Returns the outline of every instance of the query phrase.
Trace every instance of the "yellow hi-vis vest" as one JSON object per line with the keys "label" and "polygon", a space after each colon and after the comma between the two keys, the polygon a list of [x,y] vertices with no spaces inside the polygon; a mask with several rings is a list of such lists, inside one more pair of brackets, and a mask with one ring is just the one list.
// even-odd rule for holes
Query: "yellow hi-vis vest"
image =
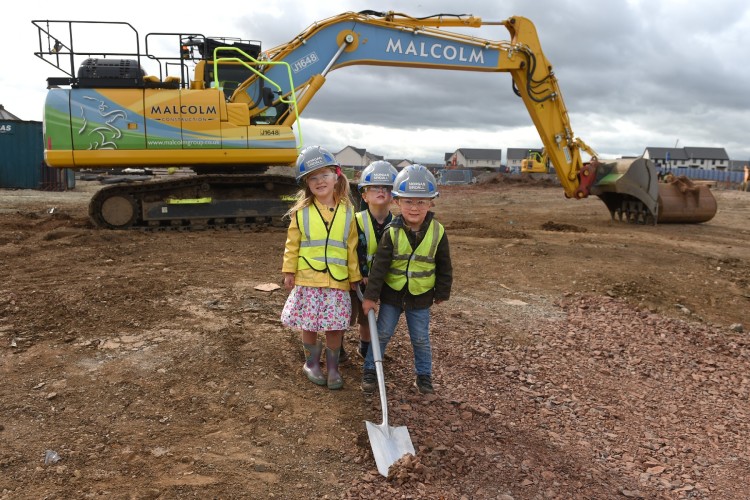
{"label": "yellow hi-vis vest", "polygon": [[378,246],[378,243],[370,215],[368,209],[354,214],[359,228],[364,233],[366,244],[366,265],[369,272]]}
{"label": "yellow hi-vis vest", "polygon": [[344,281],[348,279],[348,255],[347,242],[353,215],[353,209],[341,203],[337,207],[333,219],[330,224],[330,228],[326,227],[325,221],[317,208],[313,205],[313,209],[309,206],[297,211],[296,215],[301,237],[297,270],[311,269],[320,272],[328,272],[334,281]]}
{"label": "yellow hi-vis vest", "polygon": [[391,265],[384,282],[394,290],[401,290],[408,282],[408,291],[413,295],[420,295],[429,291],[435,286],[435,256],[438,245],[444,234],[444,227],[438,222],[433,219],[430,224],[423,239],[416,249],[412,248],[404,229],[391,227],[389,229],[393,245],[393,253]]}

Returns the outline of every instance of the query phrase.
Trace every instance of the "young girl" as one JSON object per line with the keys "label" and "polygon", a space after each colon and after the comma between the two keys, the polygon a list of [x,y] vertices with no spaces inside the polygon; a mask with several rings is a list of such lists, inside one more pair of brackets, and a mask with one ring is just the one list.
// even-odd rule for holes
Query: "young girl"
{"label": "young girl", "polygon": [[[357,254],[358,235],[354,221],[354,210],[349,197],[349,183],[332,154],[319,146],[311,146],[302,150],[297,160],[297,181],[304,188],[299,192],[297,201],[287,214],[290,219],[282,269],[286,289],[291,291],[282,312],[281,319],[285,326],[301,329],[306,359],[303,370],[309,380],[318,385],[327,385],[329,389],[340,389],[343,385],[343,379],[338,369],[340,349],[344,332],[349,325],[351,312],[350,289],[354,289],[361,279]],[[322,342],[318,341],[318,333],[325,330],[327,377],[322,373],[320,365]]]}

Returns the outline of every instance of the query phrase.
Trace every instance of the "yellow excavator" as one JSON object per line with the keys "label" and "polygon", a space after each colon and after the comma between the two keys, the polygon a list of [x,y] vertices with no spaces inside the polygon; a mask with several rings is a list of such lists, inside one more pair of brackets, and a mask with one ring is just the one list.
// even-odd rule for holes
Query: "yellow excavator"
{"label": "yellow excavator", "polygon": [[[549,173],[550,160],[544,149],[539,151],[530,150],[526,158],[522,160],[521,167],[521,173]],[[586,153],[591,157],[590,161],[597,161],[599,155],[589,146],[579,138],[575,138],[575,142],[580,150]]]}
{"label": "yellow excavator", "polygon": [[[419,18],[396,12],[345,12],[317,22],[284,44],[264,51],[258,41],[190,33],[148,33],[143,40],[129,23],[82,21],[31,21],[38,28],[39,50],[33,54],[65,73],[65,77],[49,77],[44,116],[45,160],[52,167],[77,169],[145,167],[189,167],[197,175],[104,187],[92,197],[89,210],[92,221],[99,227],[113,228],[236,225],[279,222],[297,188],[291,176],[267,174],[268,166],[293,165],[303,140],[299,118],[333,70],[357,64],[446,70],[511,73],[514,91],[524,103],[567,197],[580,200],[594,194],[605,202],[613,218],[640,223],[709,221],[717,209],[709,190],[663,198],[653,163],[643,158],[606,163],[581,161],[582,141],[574,135],[558,83],[531,21],[518,15],[501,21],[484,21],[476,16],[441,14]],[[111,34],[122,28],[134,41],[135,50],[112,53],[74,50],[73,39],[78,28],[88,32],[99,23]],[[502,26],[510,33],[510,40],[488,40],[444,28],[477,28],[490,25]],[[161,55],[151,47],[176,46],[175,55]],[[159,66],[154,75],[145,73],[146,62]]]}
{"label": "yellow excavator", "polygon": [[550,168],[549,159],[543,152],[535,151],[531,150],[522,161],[520,170],[522,174],[547,174]]}

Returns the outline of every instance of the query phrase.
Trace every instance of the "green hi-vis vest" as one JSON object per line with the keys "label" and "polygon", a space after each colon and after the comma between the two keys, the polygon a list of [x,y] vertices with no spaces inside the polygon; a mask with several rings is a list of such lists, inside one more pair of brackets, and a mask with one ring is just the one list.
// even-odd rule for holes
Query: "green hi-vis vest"
{"label": "green hi-vis vest", "polygon": [[353,216],[353,209],[340,203],[328,228],[317,207],[312,211],[310,205],[296,212],[298,226],[301,233],[301,238],[297,270],[311,269],[320,272],[328,272],[334,281],[344,281],[349,278],[347,241]]}
{"label": "green hi-vis vest", "polygon": [[364,210],[355,214],[355,218],[359,228],[364,233],[366,244],[366,264],[368,271],[370,270],[378,245],[374,228],[368,210]]}
{"label": "green hi-vis vest", "polygon": [[422,241],[414,251],[403,228],[389,227],[390,233],[393,244],[393,253],[391,265],[384,282],[394,290],[402,290],[404,285],[408,283],[408,291],[413,295],[420,295],[429,291],[435,286],[435,256],[438,245],[444,234],[444,227],[433,218]]}

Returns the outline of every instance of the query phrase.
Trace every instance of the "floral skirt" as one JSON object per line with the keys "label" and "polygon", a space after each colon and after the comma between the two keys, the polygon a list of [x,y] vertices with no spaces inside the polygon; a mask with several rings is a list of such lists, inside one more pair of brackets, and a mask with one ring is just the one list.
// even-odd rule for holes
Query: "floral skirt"
{"label": "floral skirt", "polygon": [[295,286],[288,297],[281,315],[282,324],[288,327],[297,328],[308,331],[315,331],[346,330],[349,326],[351,314],[351,299],[347,291],[337,289],[300,286]]}

